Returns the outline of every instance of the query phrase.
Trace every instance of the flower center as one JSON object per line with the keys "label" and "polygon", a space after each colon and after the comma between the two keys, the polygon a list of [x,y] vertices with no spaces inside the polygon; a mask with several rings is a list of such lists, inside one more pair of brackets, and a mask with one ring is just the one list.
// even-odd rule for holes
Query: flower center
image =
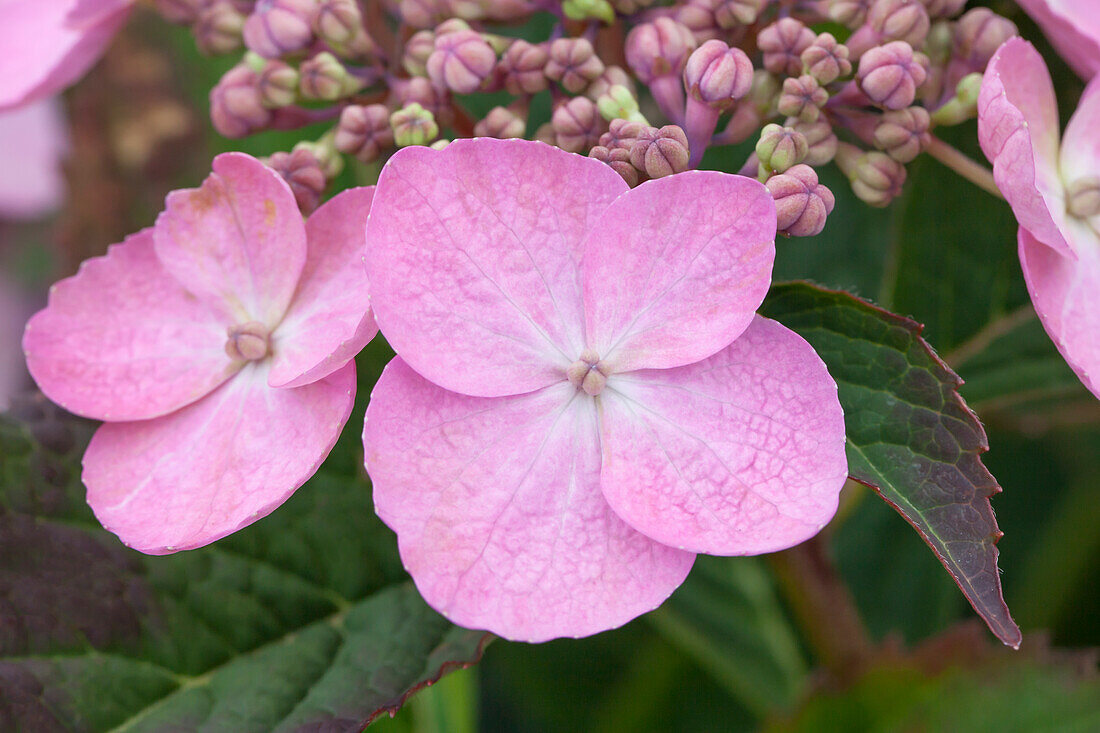
{"label": "flower center", "polygon": [[225,348],[227,354],[235,360],[254,361],[265,358],[269,353],[269,331],[265,325],[255,320],[247,323],[227,328],[228,339]]}
{"label": "flower center", "polygon": [[1066,203],[1068,213],[1077,218],[1086,219],[1100,214],[1100,177],[1088,176],[1072,182],[1066,189]]}
{"label": "flower center", "polygon": [[593,397],[600,394],[606,385],[607,377],[604,366],[597,353],[590,349],[586,349],[581,355],[579,359],[569,366],[566,371],[569,381],[575,386]]}

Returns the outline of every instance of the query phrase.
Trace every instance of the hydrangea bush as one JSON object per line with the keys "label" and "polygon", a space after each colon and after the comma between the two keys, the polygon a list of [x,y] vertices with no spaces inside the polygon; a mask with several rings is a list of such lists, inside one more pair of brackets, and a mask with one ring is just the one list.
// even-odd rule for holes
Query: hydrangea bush
{"label": "hydrangea bush", "polygon": [[[177,27],[222,75],[209,91],[209,123],[220,137],[271,148],[212,156],[207,178],[172,191],[140,229],[55,284],[21,336],[26,367],[40,392],[17,396],[0,423],[0,621],[0,706],[0,727],[33,730],[359,730],[453,669],[477,662],[493,637],[525,644],[608,633],[641,616],[730,688],[745,720],[793,731],[841,715],[825,693],[878,697],[900,667],[923,696],[967,687],[943,669],[981,670],[990,686],[958,695],[1014,700],[1014,683],[1038,690],[1037,723],[1073,726],[1096,712],[1097,689],[1047,652],[994,649],[987,634],[1016,650],[1024,638],[1003,597],[986,429],[963,395],[1014,409],[1068,394],[1088,423],[1100,397],[1100,96],[1100,14],[1084,0],[1019,0],[1027,16],[955,0],[154,0],[0,0],[0,131],[0,155],[22,171],[15,186],[0,179],[0,216],[30,217],[56,205],[62,186],[56,161],[66,148],[54,98],[88,71],[128,22]],[[995,273],[1032,302],[981,323],[941,358],[935,332],[852,293],[826,287],[799,251],[835,261],[900,196],[913,212],[954,186],[1017,222],[1018,263]],[[871,493],[902,515],[951,580],[988,631],[944,629],[917,647],[872,634],[836,560],[834,538]],[[892,251],[885,266],[946,288],[952,275],[911,253],[969,244],[936,239],[937,211],[929,222],[902,217],[925,249]],[[1063,132],[1048,60],[1077,73],[1085,88]],[[923,707],[891,697],[896,721],[958,720],[959,706]],[[852,531],[851,558],[888,555],[901,529],[883,545]],[[922,580],[901,570],[899,599],[920,593]],[[979,377],[969,393],[952,367],[970,366]],[[806,648],[821,673],[809,683]],[[1025,409],[1023,435],[1040,419]]]}

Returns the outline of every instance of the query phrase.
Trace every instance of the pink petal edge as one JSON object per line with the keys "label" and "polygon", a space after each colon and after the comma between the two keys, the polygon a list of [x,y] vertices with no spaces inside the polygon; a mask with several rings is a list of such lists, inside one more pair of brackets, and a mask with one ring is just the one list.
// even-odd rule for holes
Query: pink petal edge
{"label": "pink petal edge", "polygon": [[694,552],[722,555],[756,554],[786,549],[815,535],[836,514],[839,492],[847,477],[844,418],[835,382],[811,346],[795,333],[776,322],[758,316],[733,344],[702,362],[673,369],[644,371],[612,376],[602,396],[601,433],[604,458],[600,485],[609,503],[627,523],[657,541]]}
{"label": "pink petal edge", "polygon": [[86,417],[105,420],[136,420],[161,416],[189,404],[209,393],[239,369],[225,353],[226,327],[216,314],[186,291],[161,266],[154,253],[152,229],[146,229],[111,247],[105,256],[85,260],[77,274],[52,286],[47,307],[28,321],[22,342],[29,370],[44,394],[67,410]]}
{"label": "pink petal edge", "polygon": [[398,151],[383,168],[368,224],[369,249],[365,258],[374,312],[381,330],[395,350],[415,370],[442,387],[479,397],[525,393],[558,381],[584,348],[584,319],[579,274],[583,238],[589,229],[598,225],[607,206],[628,188],[619,176],[602,163],[533,141],[477,139],[455,141],[441,151],[415,146]]}
{"label": "pink petal edge", "polygon": [[566,381],[525,395],[480,399],[446,391],[422,378],[398,357],[386,368],[370,399],[364,431],[366,464],[374,486],[376,512],[397,534],[402,559],[426,601],[455,624],[487,629],[508,639],[535,642],[564,636],[579,637],[614,628],[658,606],[685,579],[695,556],[657,543],[625,525],[606,504],[598,488],[600,455],[593,401]]}
{"label": "pink petal edge", "polygon": [[1083,80],[1091,80],[1100,70],[1100,12],[1095,0],[1017,0],[1018,4],[1038,23],[1047,37],[1063,57]]}
{"label": "pink petal edge", "polygon": [[245,527],[275,510],[314,474],[334,446],[352,409],[356,387],[354,363],[349,363],[324,379],[296,389],[272,389],[267,386],[267,364],[248,365],[237,377],[197,403],[162,418],[138,422],[106,423],[96,432],[84,456],[83,473],[88,502],[101,523],[132,548],[150,554],[164,554],[203,546]]}
{"label": "pink petal edge", "polygon": [[765,186],[749,178],[710,171],[692,171],[647,182],[623,194],[609,207],[585,243],[584,288],[588,342],[612,371],[673,367],[696,362],[724,348],[748,326],[769,288],[775,252],[776,216],[774,202]]}
{"label": "pink petal edge", "polygon": [[273,362],[270,377],[271,387],[295,387],[315,381],[334,371],[351,359],[374,337],[378,330],[371,311],[367,280],[362,260],[366,241],[366,223],[374,191],[374,186],[346,190],[317,209],[306,222],[308,253],[295,296],[283,320],[272,334]]}

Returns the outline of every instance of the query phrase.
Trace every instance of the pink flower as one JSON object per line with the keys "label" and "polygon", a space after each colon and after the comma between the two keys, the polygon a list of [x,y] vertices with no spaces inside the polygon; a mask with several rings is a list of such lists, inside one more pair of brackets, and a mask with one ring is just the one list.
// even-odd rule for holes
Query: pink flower
{"label": "pink flower", "polygon": [[1033,304],[1049,335],[1085,385],[1100,398],[1100,136],[1100,79],[1089,83],[1060,141],[1058,113],[1051,79],[1042,58],[1028,42],[1013,38],[1002,45],[992,59],[984,77],[979,98],[979,138],[985,155],[993,162],[995,181],[1011,206],[1020,225],[1018,239],[1020,260]]}
{"label": "pink flower", "polygon": [[0,94],[0,110],[18,106],[53,95],[77,80],[97,61],[115,34],[125,23],[134,0],[0,0]]}
{"label": "pink flower", "polygon": [[61,161],[68,148],[68,134],[57,100],[50,99],[32,103],[19,109],[0,112],[0,161],[4,162],[0,170],[0,219],[33,218],[47,214],[59,207],[64,197],[65,187]]}
{"label": "pink flower", "polygon": [[765,186],[744,177],[695,170],[629,187],[612,168],[534,141],[476,139],[454,141],[442,151],[411,147],[397,153],[383,170],[368,226],[367,272],[379,326],[397,353],[372,392],[364,432],[365,456],[379,516],[397,532],[402,559],[427,602],[456,623],[527,641],[591,634],[617,626],[658,606],[684,580],[697,552],[737,556],[780,550],[814,536],[833,515],[846,473],[843,418],[834,382],[809,344],[780,324],[753,314],[769,288],[776,228],[775,206]]}
{"label": "pink flower", "polygon": [[303,221],[289,187],[278,175],[247,155],[229,152],[214,159],[213,173],[200,188],[173,192],[154,227],[135,234],[51,289],[48,307],[30,319],[23,341],[30,373],[48,397],[72,412],[106,422],[93,437],[82,462],[89,503],[102,523],[133,548],[156,555],[201,546],[240,529],[273,511],[313,474],[333,446],[351,410],[356,386],[353,357],[376,332],[360,260],[373,188],[356,188],[340,194]]}
{"label": "pink flower", "polygon": [[1038,23],[1048,38],[1062,56],[1083,79],[1090,80],[1100,70],[1100,9],[1095,0],[1017,0],[1018,4]]}

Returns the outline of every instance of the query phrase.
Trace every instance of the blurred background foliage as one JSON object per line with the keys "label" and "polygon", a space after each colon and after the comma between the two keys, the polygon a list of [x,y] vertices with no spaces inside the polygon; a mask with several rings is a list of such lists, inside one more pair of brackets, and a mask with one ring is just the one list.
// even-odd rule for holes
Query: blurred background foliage
{"label": "blurred background foliage", "polygon": [[[1016,255],[1016,224],[1007,206],[926,157],[913,164],[905,195],[886,210],[870,209],[857,200],[834,167],[822,179],[836,193],[837,206],[821,236],[777,242],[776,279],[801,279],[845,289],[925,324],[924,336],[967,382],[961,391],[986,425],[991,448],[984,461],[1005,490],[992,500],[1004,538],[1000,544],[1005,599],[1026,635],[1021,652],[1003,650],[987,632],[931,552],[897,513],[860,486],[849,489],[840,514],[823,535],[876,646],[865,665],[847,675],[821,673],[809,640],[794,621],[784,589],[777,585],[772,558],[701,558],[688,581],[661,609],[614,631],[591,638],[530,645],[494,641],[476,666],[451,674],[375,725],[382,731],[578,731],[1100,730],[1100,685],[1089,649],[1100,645],[1100,402],[1086,392],[1062,361],[1031,311]],[[151,224],[169,190],[199,184],[214,153],[233,149],[266,156],[324,131],[268,132],[235,142],[218,137],[208,125],[206,94],[232,61],[200,57],[187,34],[140,13],[89,77],[65,97],[74,141],[67,165],[71,199],[56,219],[32,224],[0,223],[0,266],[39,304],[46,285],[130,232]],[[993,2],[1041,51],[1052,69],[1065,121],[1083,86],[1050,49],[1034,24],[1009,2]],[[356,476],[356,419],[389,350],[377,343],[360,356],[361,403],[329,468]],[[737,170],[749,151],[744,147],[709,150],[703,167]],[[972,122],[944,132],[947,141],[980,160]],[[369,184],[378,171],[350,162],[338,186]],[[493,101],[470,98],[471,113],[487,111]]]}

